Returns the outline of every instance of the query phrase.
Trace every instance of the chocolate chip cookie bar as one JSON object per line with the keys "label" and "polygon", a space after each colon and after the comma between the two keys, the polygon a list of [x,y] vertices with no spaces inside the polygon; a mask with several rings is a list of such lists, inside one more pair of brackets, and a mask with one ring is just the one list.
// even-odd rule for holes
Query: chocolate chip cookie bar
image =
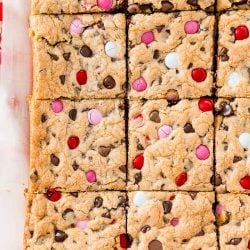
{"label": "chocolate chip cookie bar", "polygon": [[243,9],[250,9],[250,0],[217,0],[217,9],[218,11],[229,10],[236,9],[234,10]]}
{"label": "chocolate chip cookie bar", "polygon": [[34,78],[33,95],[34,99],[53,99],[61,97],[65,97],[73,99],[92,98],[107,98],[124,97],[124,92],[126,79],[125,46],[125,17],[123,14],[109,15],[97,15],[40,15],[31,17],[31,33],[33,44],[33,74]]}
{"label": "chocolate chip cookie bar", "polygon": [[175,0],[165,0],[161,1],[157,0],[128,0],[128,12],[132,14],[138,13],[139,12],[150,13],[156,11],[169,12],[175,10],[200,10],[200,9],[208,11],[213,11],[214,9],[215,0],[189,0],[185,1]]}
{"label": "chocolate chip cookie bar", "polygon": [[148,99],[163,98],[167,97],[173,93],[181,98],[196,98],[211,94],[213,83],[212,67],[213,61],[213,44],[214,22],[214,16],[211,16],[201,11],[196,12],[178,12],[169,14],[157,13],[150,15],[139,14],[132,16],[129,26],[129,42],[128,46],[129,52],[129,80],[130,86],[129,97],[133,99],[144,98]]}
{"label": "chocolate chip cookie bar", "polygon": [[123,239],[126,235],[126,211],[127,201],[126,194],[121,192],[105,192],[83,193],[61,193],[55,190],[51,190],[45,194],[27,194],[27,213],[25,231],[25,250],[46,249],[94,250],[99,250],[122,249],[119,242],[123,243]]}
{"label": "chocolate chip cookie bar", "polygon": [[181,249],[188,249],[192,250],[205,249],[217,249],[217,241],[214,224],[215,220],[212,207],[214,200],[214,194],[205,192],[201,193],[196,193],[176,192],[172,193],[164,192],[147,192],[139,191],[129,193],[128,224],[128,230],[131,240],[131,250],[146,249],[150,250]]}
{"label": "chocolate chip cookie bar", "polygon": [[237,250],[250,249],[250,196],[242,194],[221,194],[217,196],[218,202],[216,209],[216,216],[217,224],[219,227],[219,240],[221,249],[226,250]]}
{"label": "chocolate chip cookie bar", "polygon": [[216,113],[217,111],[216,122],[215,142],[216,148],[216,173],[215,184],[218,192],[234,192],[238,193],[250,191],[250,164],[248,159],[250,148],[250,99],[244,98],[237,98],[233,100],[219,99],[216,104]]}
{"label": "chocolate chip cookie bar", "polygon": [[58,99],[53,101],[39,101],[31,100],[30,105],[31,126],[30,175],[30,189],[33,193],[35,191],[44,192],[50,188],[56,188],[61,191],[70,192],[90,190],[106,190],[108,189],[121,190],[125,188],[126,171],[126,156],[125,135],[124,106],[123,101],[117,100],[84,100],[79,102],[75,101],[63,100]]}
{"label": "chocolate chip cookie bar", "polygon": [[249,36],[250,22],[250,11],[232,11],[220,16],[219,25],[218,57],[217,82],[217,96],[224,97],[250,97],[250,59],[250,40]]}
{"label": "chocolate chip cookie bar", "polygon": [[32,0],[31,3],[32,3],[31,12],[33,14],[75,14],[80,13],[101,12],[110,11],[119,9],[124,5],[123,0]]}
{"label": "chocolate chip cookie bar", "polygon": [[213,172],[213,111],[213,103],[211,99],[207,98],[203,98],[199,100],[182,100],[176,104],[167,101],[163,99],[159,100],[150,100],[146,101],[142,100],[130,102],[129,119],[129,141],[128,174],[128,190],[177,190],[200,191],[210,191],[214,188],[211,183],[211,179]]}

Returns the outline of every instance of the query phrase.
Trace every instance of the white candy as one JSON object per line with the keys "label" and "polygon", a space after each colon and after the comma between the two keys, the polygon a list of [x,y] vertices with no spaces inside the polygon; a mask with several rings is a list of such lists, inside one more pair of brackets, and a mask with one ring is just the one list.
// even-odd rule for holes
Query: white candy
{"label": "white candy", "polygon": [[229,76],[228,81],[228,85],[232,88],[234,88],[238,83],[239,85],[240,80],[240,77],[238,73],[236,72],[232,72]]}
{"label": "white candy", "polygon": [[165,58],[165,64],[168,68],[173,69],[177,69],[179,65],[179,63],[178,54],[176,52],[172,52],[168,54],[167,55]]}
{"label": "white candy", "polygon": [[239,141],[240,143],[243,148],[248,149],[250,145],[250,134],[248,133],[242,133],[239,137]]}
{"label": "white candy", "polygon": [[134,196],[133,201],[136,206],[141,206],[149,199],[146,193],[142,191],[138,191]]}
{"label": "white candy", "polygon": [[117,52],[118,50],[117,46],[115,42],[110,41],[106,43],[105,46],[105,51],[108,56],[114,58],[117,56]]}

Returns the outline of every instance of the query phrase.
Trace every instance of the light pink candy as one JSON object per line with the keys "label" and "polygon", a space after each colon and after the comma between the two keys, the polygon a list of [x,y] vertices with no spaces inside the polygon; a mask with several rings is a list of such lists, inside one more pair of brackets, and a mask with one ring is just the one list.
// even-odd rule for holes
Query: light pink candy
{"label": "light pink candy", "polygon": [[171,225],[173,226],[177,226],[179,223],[179,219],[177,218],[173,218],[170,222]]}
{"label": "light pink candy", "polygon": [[135,127],[141,127],[143,124],[143,118],[142,114],[137,115],[133,116],[133,120],[135,125],[137,126]]}
{"label": "light pink candy", "polygon": [[86,173],[86,178],[88,182],[92,183],[96,182],[96,175],[95,171],[91,170]]}
{"label": "light pink candy", "polygon": [[171,126],[165,125],[161,126],[158,130],[158,135],[161,140],[161,138],[165,138],[167,137],[171,134],[173,130]]}
{"label": "light pink candy", "polygon": [[91,109],[88,113],[88,120],[90,124],[95,125],[99,124],[101,121],[103,117],[102,113],[99,110],[95,109]]}
{"label": "light pink candy", "polygon": [[137,79],[132,83],[132,88],[138,92],[142,92],[143,91],[147,88],[147,84],[146,80],[142,77],[141,77]]}
{"label": "light pink candy", "polygon": [[144,32],[141,37],[141,42],[146,44],[147,45],[154,41],[155,40],[154,35],[155,34],[151,31],[146,31],[148,32]]}
{"label": "light pink candy", "polygon": [[224,210],[224,208],[221,204],[217,204],[215,211],[215,214],[218,215],[222,214]]}
{"label": "light pink candy", "polygon": [[210,154],[210,152],[208,148],[207,147],[207,146],[200,144],[202,145],[199,145],[196,149],[196,157],[200,160],[207,160],[205,159],[209,158]]}
{"label": "light pink candy", "polygon": [[58,113],[62,111],[63,109],[63,104],[61,100],[54,100],[51,105],[51,107],[53,111],[53,112]]}
{"label": "light pink candy", "polygon": [[70,27],[70,31],[71,33],[80,34],[84,31],[84,27],[81,21],[82,20],[76,19],[75,19],[71,22]]}
{"label": "light pink candy", "polygon": [[87,220],[79,220],[81,221],[77,221],[75,225],[77,228],[85,229],[87,226],[89,221]]}
{"label": "light pink candy", "polygon": [[97,3],[98,7],[99,7],[104,10],[106,11],[110,11],[108,10],[112,9],[112,4],[113,6],[112,0],[97,0]]}
{"label": "light pink candy", "polygon": [[200,28],[199,22],[194,20],[190,20],[192,21],[187,21],[184,26],[184,29],[187,34],[194,34],[198,32]]}

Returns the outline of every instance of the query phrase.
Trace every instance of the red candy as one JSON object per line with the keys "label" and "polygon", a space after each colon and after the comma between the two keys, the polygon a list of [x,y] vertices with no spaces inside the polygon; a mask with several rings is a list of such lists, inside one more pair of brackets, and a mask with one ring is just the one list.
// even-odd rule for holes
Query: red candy
{"label": "red candy", "polygon": [[201,98],[199,101],[198,105],[200,110],[204,112],[212,111],[214,107],[214,103],[213,102],[210,98]]}
{"label": "red candy", "polygon": [[248,38],[249,36],[249,31],[247,27],[248,26],[242,25],[241,25],[237,27],[234,32],[235,36],[235,40],[243,40]]}
{"label": "red candy", "polygon": [[78,71],[76,75],[76,79],[79,85],[85,85],[87,81],[87,72],[85,70],[81,70],[79,71]]}
{"label": "red candy", "polygon": [[126,234],[121,234],[120,237],[120,244],[121,248],[127,248],[131,247],[132,243],[132,239],[130,235]]}
{"label": "red candy", "polygon": [[250,249],[250,239],[248,242],[248,249]]}
{"label": "red candy", "polygon": [[141,170],[144,164],[144,158],[143,154],[139,154],[134,158],[133,163],[134,168]]}
{"label": "red candy", "polygon": [[207,77],[207,73],[205,69],[201,68],[197,68],[193,69],[191,74],[194,81],[195,80],[197,82],[201,82],[205,81]]}
{"label": "red candy", "polygon": [[61,197],[61,192],[57,191],[55,188],[51,188],[49,189],[48,189],[45,195],[46,198],[53,202],[54,202],[58,201]]}
{"label": "red candy", "polygon": [[77,148],[80,142],[79,138],[76,136],[70,136],[68,139],[67,143],[70,150],[71,148],[71,150]]}
{"label": "red candy", "polygon": [[240,185],[245,189],[250,190],[250,176],[247,176],[243,177],[240,181]]}
{"label": "red candy", "polygon": [[187,180],[187,174],[188,173],[184,172],[182,173],[178,176],[176,177],[175,182],[178,187],[179,187],[185,184]]}

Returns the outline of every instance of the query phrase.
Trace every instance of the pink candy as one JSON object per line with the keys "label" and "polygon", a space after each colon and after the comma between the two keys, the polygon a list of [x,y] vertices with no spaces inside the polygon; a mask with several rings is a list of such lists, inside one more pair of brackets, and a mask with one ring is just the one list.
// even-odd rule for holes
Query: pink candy
{"label": "pink candy", "polygon": [[173,226],[177,226],[179,223],[179,219],[177,218],[173,218],[170,222],[171,225]]}
{"label": "pink candy", "polygon": [[187,21],[184,26],[184,29],[187,34],[194,34],[198,32],[200,28],[199,22],[194,20],[190,20],[192,21]]}
{"label": "pink candy", "polygon": [[81,21],[82,20],[76,19],[75,19],[71,22],[70,27],[70,31],[71,33],[80,34],[84,31],[84,27]]}
{"label": "pink candy", "polygon": [[161,126],[158,130],[158,135],[161,140],[161,138],[165,138],[167,137],[171,134],[173,130],[171,126],[165,125]]}
{"label": "pink candy", "polygon": [[142,77],[141,77],[137,79],[132,83],[132,88],[138,92],[142,92],[143,91],[147,88],[147,84],[146,80]]}
{"label": "pink candy", "polygon": [[95,171],[91,170],[86,173],[86,178],[88,182],[92,183],[96,182],[96,175]]}
{"label": "pink candy", "polygon": [[77,221],[75,225],[77,228],[85,229],[86,228],[88,224],[88,220],[79,220],[81,221]]}
{"label": "pink candy", "polygon": [[154,35],[155,34],[151,31],[146,31],[148,32],[144,32],[141,37],[141,42],[146,44],[147,45],[154,41],[155,40]]}
{"label": "pink candy", "polygon": [[112,0],[97,0],[97,3],[98,7],[99,7],[104,10],[106,11],[110,11],[108,10],[112,9],[112,4],[113,6]]}
{"label": "pink candy", "polygon": [[221,204],[217,204],[215,211],[215,214],[218,215],[222,214],[224,210],[224,208]]}
{"label": "pink candy", "polygon": [[103,117],[102,113],[99,110],[95,109],[91,109],[88,113],[88,120],[90,124],[95,125],[99,124],[101,121]]}
{"label": "pink candy", "polygon": [[54,100],[51,105],[51,107],[53,111],[53,112],[58,113],[62,111],[63,109],[63,104],[61,100]]}
{"label": "pink candy", "polygon": [[133,117],[134,125],[137,127],[141,127],[143,124],[143,118],[142,114],[137,114],[139,115],[134,115]]}
{"label": "pink candy", "polygon": [[199,145],[196,149],[196,157],[200,160],[207,160],[205,159],[209,158],[210,154],[210,152],[208,148],[207,147],[207,146],[200,144],[202,145]]}

